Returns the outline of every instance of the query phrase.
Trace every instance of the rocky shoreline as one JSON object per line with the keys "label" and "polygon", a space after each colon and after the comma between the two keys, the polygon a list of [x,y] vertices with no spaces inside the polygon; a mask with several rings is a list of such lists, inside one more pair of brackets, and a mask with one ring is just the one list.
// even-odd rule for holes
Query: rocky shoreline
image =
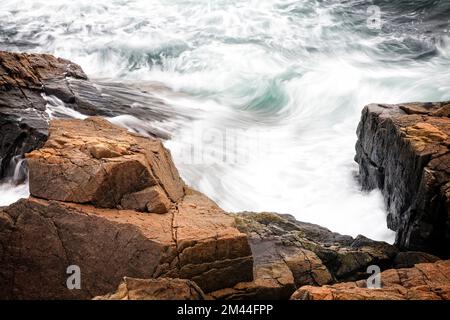
{"label": "rocky shoreline", "polygon": [[[151,94],[152,86],[145,85],[141,88],[135,88],[123,84],[96,82],[89,80],[80,66],[67,60],[44,54],[23,54],[0,51],[0,159],[2,159],[0,167],[0,180],[12,178],[17,163],[15,159],[21,158],[27,153],[42,146],[47,138],[48,132],[49,120],[53,118],[69,118],[74,113],[84,117],[91,116],[102,116],[108,118],[125,115],[153,122],[177,117],[173,110],[163,102]],[[145,129],[148,135],[163,138],[168,138],[168,133],[150,127]],[[57,107],[51,105],[55,103],[64,105],[65,111]],[[15,178],[20,182],[24,179],[23,175]]]}
{"label": "rocky shoreline", "polygon": [[[372,105],[364,109],[358,132],[357,157],[362,185],[365,189],[381,188],[389,210],[388,225],[398,232],[395,246],[361,237],[354,238],[338,234],[320,226],[296,221],[292,216],[273,213],[227,213],[204,195],[188,187],[180,177],[169,152],[163,145],[159,134],[150,131],[151,137],[144,137],[113,125],[102,117],[131,112],[127,105],[107,100],[87,78],[79,66],[48,55],[34,55],[0,52],[0,126],[2,169],[0,177],[7,178],[12,158],[26,155],[31,196],[0,210],[0,299],[290,299],[450,299],[450,273],[449,256],[450,171],[449,156],[450,112],[448,103],[393,106]],[[84,119],[51,119],[46,111],[45,95],[59,98],[69,108],[91,117]],[[381,268],[382,290],[366,289],[367,268],[373,264]],[[68,266],[80,267],[82,283],[80,289],[69,290],[66,284]]]}
{"label": "rocky shoreline", "polygon": [[446,258],[450,258],[450,101],[439,103],[415,103],[395,105],[369,105],[364,108],[358,130],[358,136],[356,160],[359,164],[362,187],[367,190],[378,188],[382,191],[388,211],[388,227],[396,232],[396,245],[402,249],[428,251]]}

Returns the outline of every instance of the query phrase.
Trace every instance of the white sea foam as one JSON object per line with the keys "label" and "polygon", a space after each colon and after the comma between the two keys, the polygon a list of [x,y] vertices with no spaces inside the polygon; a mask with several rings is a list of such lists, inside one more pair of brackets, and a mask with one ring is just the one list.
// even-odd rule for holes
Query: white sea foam
{"label": "white sea foam", "polygon": [[50,119],[61,118],[65,118],[84,119],[88,117],[75,110],[66,106],[64,102],[55,96],[42,94],[43,98],[47,101],[46,108],[46,112]]}
{"label": "white sea foam", "polygon": [[29,194],[28,184],[23,184],[17,185],[9,183],[3,183],[5,184],[0,184],[0,206],[6,206],[16,201],[21,198],[26,198],[30,195]]}

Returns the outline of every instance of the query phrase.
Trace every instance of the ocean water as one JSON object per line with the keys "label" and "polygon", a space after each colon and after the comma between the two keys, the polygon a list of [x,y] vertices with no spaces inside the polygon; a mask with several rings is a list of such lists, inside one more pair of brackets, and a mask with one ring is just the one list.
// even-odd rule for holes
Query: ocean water
{"label": "ocean water", "polygon": [[[51,1],[2,0],[0,7],[0,49],[5,50],[52,53],[80,64],[91,79],[131,83],[157,83],[170,89],[154,93],[188,120],[159,124],[171,131],[172,138],[166,142],[185,182],[209,196],[225,209],[231,211],[270,211],[293,214],[297,219],[322,225],[340,233],[354,235],[363,234],[374,239],[392,242],[395,234],[387,229],[384,203],[379,191],[362,192],[356,178],[358,168],[354,161],[357,126],[362,108],[372,102],[389,103],[450,100],[450,2],[435,0],[398,1],[270,0],[185,0],[147,1],[143,0]],[[1,206],[26,195],[26,187],[3,185],[0,189]],[[123,116],[111,120],[134,130],[154,125],[136,118]],[[62,110],[74,117],[83,117],[64,108],[49,97],[49,114]]]}

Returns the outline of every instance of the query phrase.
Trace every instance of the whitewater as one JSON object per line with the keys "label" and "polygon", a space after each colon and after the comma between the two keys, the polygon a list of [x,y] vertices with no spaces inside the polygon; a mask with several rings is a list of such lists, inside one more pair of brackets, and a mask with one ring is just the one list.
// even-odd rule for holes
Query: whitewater
{"label": "whitewater", "polygon": [[[91,79],[132,84],[159,84],[155,95],[183,117],[163,122],[147,123],[140,119],[123,116],[111,120],[132,130],[153,126],[170,133],[171,138],[164,143],[171,151],[181,175],[188,184],[209,196],[227,211],[268,211],[293,214],[298,220],[319,224],[339,233],[355,236],[361,234],[377,240],[393,242],[395,234],[386,227],[386,211],[380,191],[362,192],[357,179],[358,166],[354,161],[357,128],[362,108],[367,104],[450,100],[450,4],[446,1],[427,0],[417,1],[251,0],[185,0],[147,1],[143,0],[49,1],[2,0],[0,7],[0,50],[48,53],[79,63]],[[28,195],[27,185],[0,184],[0,207]],[[74,112],[67,116],[82,117]]]}

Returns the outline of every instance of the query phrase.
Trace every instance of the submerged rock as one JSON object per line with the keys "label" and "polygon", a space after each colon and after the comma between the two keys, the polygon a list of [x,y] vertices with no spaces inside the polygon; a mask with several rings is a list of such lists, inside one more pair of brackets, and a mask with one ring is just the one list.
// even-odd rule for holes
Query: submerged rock
{"label": "submerged rock", "polygon": [[319,287],[305,286],[296,291],[290,298],[296,300],[450,300],[450,260],[418,264],[411,268],[397,269],[386,270],[380,274],[381,284],[381,288],[367,288],[367,284],[365,280],[354,282],[341,283]]}
{"label": "submerged rock", "polygon": [[358,136],[356,160],[359,164],[361,183],[365,190],[378,188],[382,191],[388,211],[388,227],[397,232],[396,245],[403,249],[425,251],[444,257],[450,257],[450,101],[441,103],[419,103],[392,105],[373,104],[364,108],[358,130]]}

